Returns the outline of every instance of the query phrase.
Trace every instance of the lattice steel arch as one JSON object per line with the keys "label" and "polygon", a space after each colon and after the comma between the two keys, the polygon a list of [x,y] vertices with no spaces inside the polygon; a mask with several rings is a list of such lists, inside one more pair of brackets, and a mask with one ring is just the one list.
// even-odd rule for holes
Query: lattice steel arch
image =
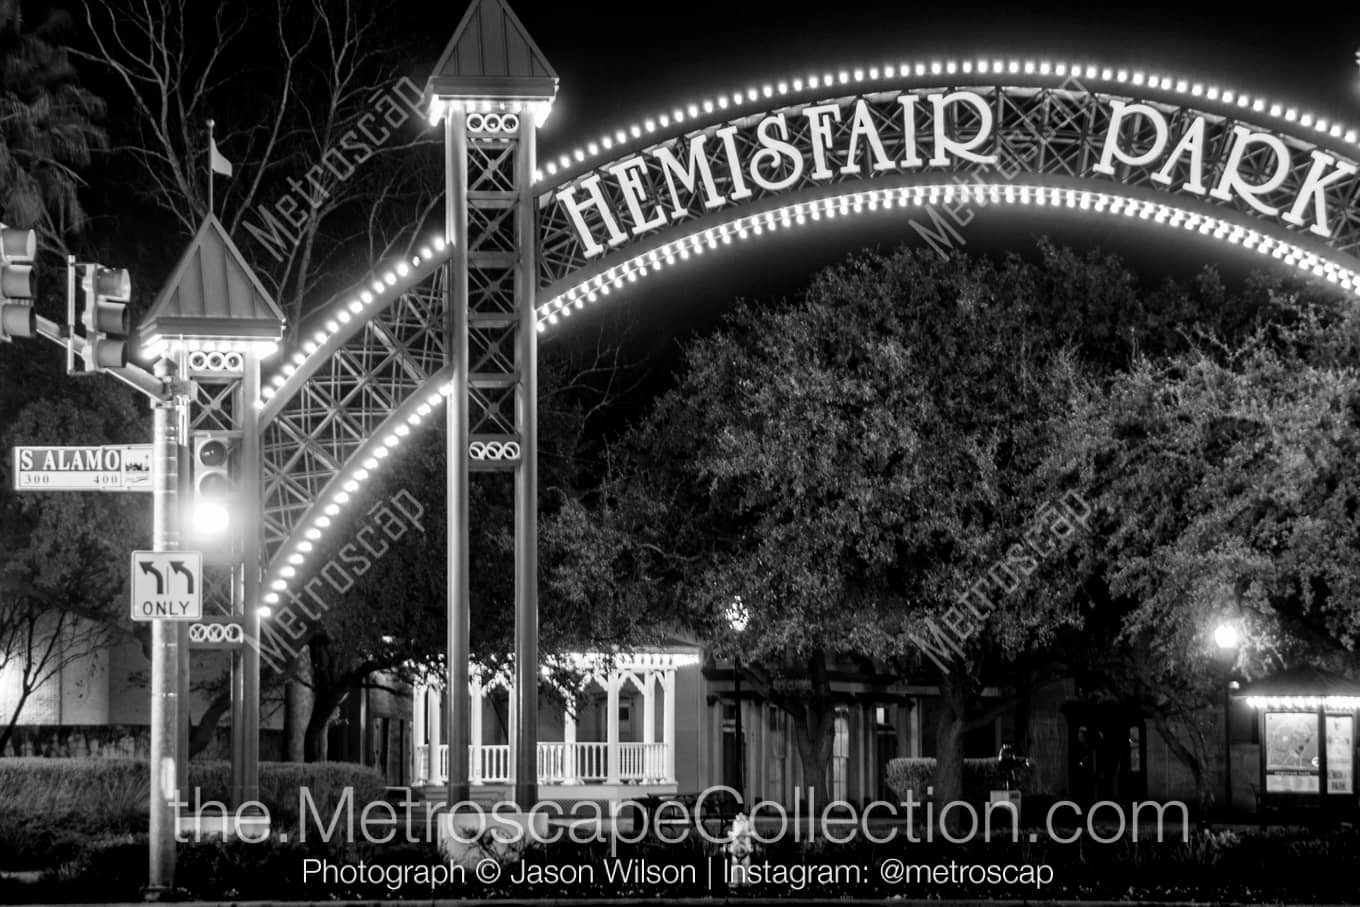
{"label": "lattice steel arch", "polygon": [[[1092,171],[1112,99],[1146,103],[1166,116],[1174,131],[1194,116],[1205,118],[1207,147],[1220,149],[1238,124],[1272,130],[1294,151],[1317,149],[1351,165],[1360,160],[1354,131],[1259,97],[1177,78],[1085,64],[978,60],[878,67],[792,79],[687,106],[607,135],[538,174],[539,330],[545,330],[570,312],[674,264],[771,231],[811,221],[883,209],[920,209],[954,200],[1081,209],[1144,219],[1255,250],[1281,264],[1357,292],[1360,281],[1354,254],[1360,247],[1360,180],[1350,178],[1325,193],[1336,224],[1325,239],[1253,211],[1239,199],[1219,200],[1177,194],[1137,167],[1123,167],[1114,178]],[[327,308],[334,314],[271,384],[275,394],[263,404],[268,575],[275,596],[289,588],[289,558],[299,553],[300,532],[325,530],[326,510],[340,508],[388,450],[443,400],[439,268],[452,254],[443,247],[370,284],[373,300],[345,293]],[[1020,167],[1014,181],[995,180],[997,165],[966,165],[950,170],[843,173],[773,191],[753,190],[741,204],[708,209],[700,192],[691,192],[680,216],[591,258],[555,198],[563,190],[598,176],[608,204],[623,201],[605,179],[611,167],[641,154],[648,188],[659,191],[665,177],[648,152],[664,146],[685,148],[694,137],[734,127],[733,142],[751,141],[740,132],[772,111],[792,114],[810,103],[833,103],[850,110],[862,98],[886,142],[905,140],[888,113],[905,95],[959,89],[984,95],[994,118],[992,150],[1005,167]],[[1307,180],[1306,167],[1295,160],[1274,193],[1285,199]],[[1260,177],[1268,161],[1248,153],[1240,169],[1249,180]],[[830,134],[832,148],[846,142],[852,123],[843,117]],[[922,106],[921,129],[930,131],[929,110]]]}
{"label": "lattice steel arch", "polygon": [[411,258],[379,271],[362,285],[340,296],[316,330],[270,383],[260,404],[264,548],[270,561],[342,470],[406,401],[420,393],[444,364],[443,314],[445,309],[444,268],[453,251],[440,236]]}

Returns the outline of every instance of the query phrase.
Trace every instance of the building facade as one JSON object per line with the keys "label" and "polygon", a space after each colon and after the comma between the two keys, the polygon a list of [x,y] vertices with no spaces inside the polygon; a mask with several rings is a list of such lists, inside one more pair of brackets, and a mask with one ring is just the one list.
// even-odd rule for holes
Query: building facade
{"label": "building facade", "polygon": [[[538,771],[544,797],[616,800],[651,794],[686,794],[725,784],[749,799],[791,804],[806,781],[793,716],[766,698],[749,674],[739,686],[735,666],[706,655],[699,646],[681,645],[613,660],[584,655],[571,690],[548,682],[541,698]],[[1196,800],[1196,777],[1137,707],[1084,701],[1070,679],[1031,689],[1022,708],[1009,709],[965,737],[966,757],[993,757],[1005,742],[1030,759],[1032,767],[1026,794],[1081,800]],[[149,719],[148,666],[140,645],[131,640],[71,662],[35,690],[24,706],[3,756],[146,757]],[[938,691],[928,683],[907,683],[862,663],[842,665],[830,672],[835,703],[834,736],[826,783],[833,797],[854,802],[895,798],[885,779],[889,759],[935,756]],[[442,686],[435,680],[410,686],[377,683],[345,698],[326,733],[328,758],[377,767],[392,786],[412,786],[437,799],[446,781],[447,732]],[[478,675],[470,689],[472,783],[480,796],[494,799],[509,789],[511,700],[505,675]],[[1223,779],[1223,708],[1206,710],[1208,753],[1207,783],[1216,791],[1230,790],[1235,808],[1251,811],[1257,803],[1260,768],[1258,722],[1245,701],[1232,701],[1232,781]],[[269,702],[262,711],[262,759],[282,759],[282,703]],[[11,673],[0,671],[0,715],[8,717],[16,704],[17,684]],[[213,740],[196,758],[229,758],[229,727],[222,721]],[[196,690],[191,711],[199,718],[211,697]],[[983,698],[995,702],[1009,692],[990,687]],[[221,658],[221,653],[195,653],[195,659]]]}

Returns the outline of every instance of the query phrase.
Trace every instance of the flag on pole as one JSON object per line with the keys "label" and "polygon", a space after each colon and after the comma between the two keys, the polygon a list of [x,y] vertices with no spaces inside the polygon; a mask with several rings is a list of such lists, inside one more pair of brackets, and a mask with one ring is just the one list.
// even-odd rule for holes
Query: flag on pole
{"label": "flag on pole", "polygon": [[210,133],[210,162],[211,170],[215,173],[230,177],[233,171],[232,164],[219,151],[216,145],[215,140]]}

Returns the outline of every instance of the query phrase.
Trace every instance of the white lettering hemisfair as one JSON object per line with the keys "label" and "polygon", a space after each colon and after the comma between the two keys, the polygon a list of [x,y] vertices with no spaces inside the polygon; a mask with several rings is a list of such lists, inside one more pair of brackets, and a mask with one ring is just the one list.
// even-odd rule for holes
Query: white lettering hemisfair
{"label": "white lettering hemisfair", "polygon": [[[790,109],[677,138],[578,178],[557,190],[552,199],[572,225],[588,258],[688,216],[692,205],[709,212],[752,197],[756,189],[774,193],[797,185],[804,175],[813,183],[872,173],[920,171],[954,165],[997,165],[994,112],[988,98],[971,90],[848,99]],[[1256,211],[1327,238],[1334,229],[1328,215],[1328,191],[1348,193],[1355,187],[1342,184],[1356,174],[1357,167],[1318,148],[1292,148],[1281,137],[1236,123],[1222,141],[1209,141],[1210,117],[1192,112],[1178,119],[1174,142],[1168,115],[1154,106],[1119,99],[1096,97],[1106,114],[1099,161],[1092,168],[1093,174],[1118,179],[1130,178],[1136,168],[1152,168],[1151,180],[1179,192],[1226,201],[1240,199]],[[1264,199],[1284,185],[1290,173],[1305,164],[1308,169],[1285,211]],[[1251,182],[1243,171],[1268,173],[1264,182]],[[1151,128],[1152,143],[1135,139]],[[850,129],[833,130],[832,124],[850,122]],[[1217,173],[1212,187],[1205,179]]]}

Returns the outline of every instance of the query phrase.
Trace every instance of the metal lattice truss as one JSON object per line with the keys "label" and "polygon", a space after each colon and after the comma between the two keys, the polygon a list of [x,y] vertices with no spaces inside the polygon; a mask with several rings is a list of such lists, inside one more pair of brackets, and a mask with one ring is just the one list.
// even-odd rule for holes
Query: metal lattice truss
{"label": "metal lattice truss", "polygon": [[512,470],[520,460],[522,445],[516,413],[520,386],[520,365],[518,360],[519,318],[517,300],[523,292],[516,286],[520,229],[518,213],[523,192],[516,179],[521,141],[517,135],[501,132],[469,131],[467,136],[468,286],[468,387],[470,469]]}
{"label": "metal lattice truss", "polygon": [[440,266],[448,257],[447,247],[409,267],[400,281],[377,279],[343,303],[344,322],[334,317],[320,342],[308,340],[313,354],[295,357],[293,369],[275,379],[276,390],[261,409],[262,505],[264,551],[268,557],[276,553],[345,465],[355,458],[375,436],[381,436],[384,423],[439,372],[444,362],[445,270]]}
{"label": "metal lattice truss", "polygon": [[[831,91],[832,75],[790,91],[755,93],[689,109],[684,129],[638,128],[553,167],[554,181],[536,183],[540,331],[569,311],[681,259],[779,226],[895,206],[920,211],[959,200],[1078,207],[1161,222],[1252,249],[1360,293],[1360,179],[1351,172],[1316,189],[1328,218],[1325,238],[1283,218],[1302,195],[1311,201],[1319,154],[1336,169],[1357,166],[1355,137],[1316,123],[1246,96],[1152,77],[1134,99],[1125,75],[1086,69],[1086,83],[1047,75],[1017,76],[1012,62],[1010,84],[889,82],[856,76],[849,90]],[[327,306],[330,315],[265,390],[261,418],[266,588],[282,589],[302,533],[323,533],[332,514],[378,463],[448,393],[449,370],[444,364],[444,266],[454,252],[441,241]],[[477,468],[513,467],[520,453],[516,424],[515,297],[517,172],[515,135],[468,133],[468,259],[470,454]],[[1146,105],[1167,127],[1164,140],[1154,117],[1124,115],[1117,137],[1126,159],[1163,140],[1164,153],[1140,164],[1113,157],[1113,173],[1098,169],[1118,102]],[[1212,195],[1230,162],[1244,184],[1270,187],[1251,202],[1240,194]],[[970,150],[986,162],[956,152],[931,163],[940,134],[962,144],[985,131],[986,140]],[[1287,150],[1284,164],[1269,142],[1255,141],[1233,151],[1243,129],[1274,136]],[[929,95],[977,94],[987,111],[965,102],[934,107]],[[1204,192],[1188,191],[1194,150]],[[772,151],[775,138],[800,155],[800,165]],[[750,162],[764,153],[764,186],[751,177]],[[810,104],[839,111],[813,123]],[[695,168],[695,154],[705,156],[709,172]],[[1178,144],[1199,130],[1193,150]],[[824,167],[810,149],[826,148]],[[578,200],[575,218],[564,196]],[[678,109],[661,127],[683,118]],[[781,127],[764,125],[782,113]]]}
{"label": "metal lattice truss", "polygon": [[[239,433],[247,408],[243,406],[243,383],[239,375],[190,370],[190,377],[193,381],[194,395],[189,411],[191,415],[190,432]],[[232,525],[232,536],[220,550],[208,553],[203,562],[202,585],[203,613],[209,617],[228,617],[238,610],[243,593],[240,559],[240,525]]]}

